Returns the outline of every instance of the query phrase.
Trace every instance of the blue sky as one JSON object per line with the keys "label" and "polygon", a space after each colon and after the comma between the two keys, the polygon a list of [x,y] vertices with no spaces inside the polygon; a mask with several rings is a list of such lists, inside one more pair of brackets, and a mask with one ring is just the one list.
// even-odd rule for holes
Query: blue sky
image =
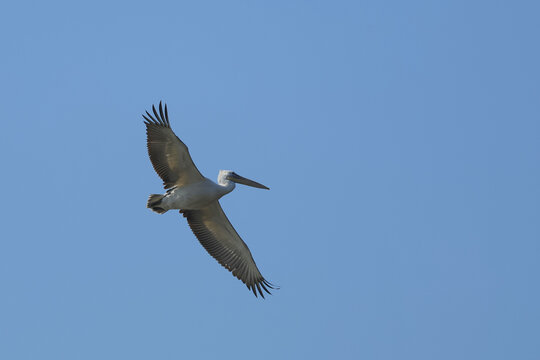
{"label": "blue sky", "polygon": [[[0,246],[0,359],[246,359],[540,359],[540,222],[540,91],[538,2],[448,1],[318,1],[20,2],[2,4],[0,88],[3,121],[0,136],[3,235]],[[142,112],[161,100],[167,101],[173,130],[188,145],[201,173],[215,180],[219,169],[230,169],[271,187],[269,192],[241,186],[221,200],[225,211],[252,251],[265,278],[282,287],[266,300],[257,299],[205,252],[178,213],[156,214],[145,208],[147,195],[163,191],[147,157]]]}

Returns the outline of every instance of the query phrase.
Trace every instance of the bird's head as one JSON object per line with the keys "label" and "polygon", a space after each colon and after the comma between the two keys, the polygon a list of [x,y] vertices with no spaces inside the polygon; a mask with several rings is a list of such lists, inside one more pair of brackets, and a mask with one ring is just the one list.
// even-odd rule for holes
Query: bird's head
{"label": "bird's head", "polygon": [[223,183],[227,180],[232,182],[249,186],[262,189],[266,189],[269,190],[269,188],[259,183],[241,176],[230,170],[220,170],[218,177],[218,181],[219,183]]}

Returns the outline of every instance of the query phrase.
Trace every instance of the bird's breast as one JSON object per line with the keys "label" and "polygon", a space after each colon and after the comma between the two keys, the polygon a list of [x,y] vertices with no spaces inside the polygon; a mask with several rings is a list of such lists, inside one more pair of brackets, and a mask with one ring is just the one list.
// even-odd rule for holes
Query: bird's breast
{"label": "bird's breast", "polygon": [[178,188],[176,188],[167,194],[164,200],[164,204],[170,209],[194,210],[204,208],[212,202],[218,200],[221,196],[218,185],[207,179],[203,180],[203,181]]}

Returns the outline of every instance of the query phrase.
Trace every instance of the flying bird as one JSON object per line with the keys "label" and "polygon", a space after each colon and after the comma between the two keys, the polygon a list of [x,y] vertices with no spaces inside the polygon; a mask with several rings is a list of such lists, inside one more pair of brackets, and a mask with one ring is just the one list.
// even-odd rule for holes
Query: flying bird
{"label": "flying bird", "polygon": [[154,169],[161,178],[167,190],[165,194],[151,194],[147,202],[147,207],[157,213],[162,214],[170,210],[178,210],[186,219],[195,236],[212,257],[239,279],[255,294],[264,298],[264,292],[271,294],[270,289],[277,289],[262,276],[249,249],[231,224],[220,205],[219,199],[234,190],[236,183],[269,190],[269,188],[259,183],[241,176],[230,170],[220,170],[218,176],[217,183],[203,176],[194,164],[187,147],[175,134],[171,128],[166,103],[163,109],[160,101],[159,112],[152,105],[153,117],[147,110],[144,116],[146,128],[148,153]]}

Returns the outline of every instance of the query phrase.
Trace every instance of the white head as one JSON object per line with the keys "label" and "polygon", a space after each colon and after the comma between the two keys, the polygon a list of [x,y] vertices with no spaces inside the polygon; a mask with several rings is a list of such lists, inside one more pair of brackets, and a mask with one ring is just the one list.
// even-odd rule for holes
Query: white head
{"label": "white head", "polygon": [[229,181],[253,187],[270,190],[269,188],[261,184],[249,179],[243,177],[230,170],[220,170],[218,177],[218,183],[221,185],[226,185]]}

